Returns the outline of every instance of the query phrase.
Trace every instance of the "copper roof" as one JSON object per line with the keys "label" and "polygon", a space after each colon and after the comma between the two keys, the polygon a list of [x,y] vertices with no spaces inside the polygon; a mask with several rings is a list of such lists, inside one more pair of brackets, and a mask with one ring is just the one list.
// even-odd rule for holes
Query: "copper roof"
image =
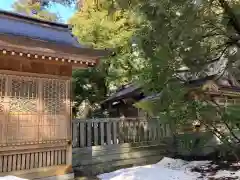
{"label": "copper roof", "polygon": [[37,19],[14,13],[4,11],[0,10],[0,46],[5,46],[9,48],[16,48],[18,47],[30,51],[39,51],[41,52],[59,55],[58,53],[71,55],[76,56],[86,56],[94,59],[105,56],[110,54],[107,50],[95,50],[91,48],[84,47],[78,43],[77,39],[73,36],[70,29],[68,25],[64,24],[50,22]]}

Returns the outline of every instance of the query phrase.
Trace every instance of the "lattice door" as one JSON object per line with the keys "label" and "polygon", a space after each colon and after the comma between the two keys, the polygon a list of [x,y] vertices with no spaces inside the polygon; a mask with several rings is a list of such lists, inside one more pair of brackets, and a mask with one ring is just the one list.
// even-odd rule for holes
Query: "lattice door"
{"label": "lattice door", "polygon": [[41,126],[40,130],[40,134],[47,134],[47,136],[42,136],[43,140],[50,140],[65,139],[67,138],[68,130],[68,122],[66,120],[68,109],[66,109],[71,107],[68,104],[68,93],[67,89],[68,85],[67,86],[68,82],[62,80],[50,79],[45,79],[43,82],[43,116],[41,120],[40,126]]}
{"label": "lattice door", "polygon": [[39,143],[57,141],[62,140],[67,141],[70,127],[70,120],[69,113],[70,107],[69,92],[70,92],[69,88],[70,80],[50,79],[22,76],[4,75],[0,75],[0,119],[1,117],[0,126],[0,145],[6,145],[30,143]]}
{"label": "lattice door", "polygon": [[36,141],[38,137],[38,124],[39,120],[37,107],[38,103],[37,79],[33,78],[25,77],[20,77],[22,76],[16,77],[12,76],[8,78],[8,100],[9,100],[7,109],[8,113],[8,120],[6,125],[7,135],[7,143],[14,143],[25,142]]}

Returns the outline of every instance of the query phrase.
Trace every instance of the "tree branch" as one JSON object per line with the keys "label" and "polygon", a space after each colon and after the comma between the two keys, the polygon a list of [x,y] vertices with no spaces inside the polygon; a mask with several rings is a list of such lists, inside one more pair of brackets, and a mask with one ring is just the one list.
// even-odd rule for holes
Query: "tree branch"
{"label": "tree branch", "polygon": [[238,19],[232,10],[232,9],[229,5],[225,0],[218,0],[218,1],[223,9],[224,9],[225,13],[229,16],[231,20],[230,21],[231,24],[238,34],[240,34],[240,25]]}

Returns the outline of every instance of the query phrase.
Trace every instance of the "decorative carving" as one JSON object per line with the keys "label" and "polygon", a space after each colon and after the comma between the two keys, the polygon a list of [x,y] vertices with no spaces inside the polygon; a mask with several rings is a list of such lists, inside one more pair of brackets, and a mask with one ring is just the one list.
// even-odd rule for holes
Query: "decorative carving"
{"label": "decorative carving", "polygon": [[44,111],[45,113],[54,115],[61,114],[65,112],[66,112],[66,104],[63,102],[66,101],[66,83],[65,81],[53,80],[46,80],[44,81],[43,90],[44,107]]}

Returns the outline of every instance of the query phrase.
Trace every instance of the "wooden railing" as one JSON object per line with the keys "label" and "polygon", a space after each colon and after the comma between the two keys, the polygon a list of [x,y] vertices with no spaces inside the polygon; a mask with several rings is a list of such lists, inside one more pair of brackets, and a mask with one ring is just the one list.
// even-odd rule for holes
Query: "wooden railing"
{"label": "wooden railing", "polygon": [[73,147],[76,148],[114,144],[131,143],[143,142],[160,140],[164,137],[171,136],[169,125],[165,123],[161,123],[160,119],[150,119],[150,120],[135,118],[123,118],[125,119],[117,118],[101,118],[99,119],[87,119],[83,120],[81,119],[77,119],[73,120]]}

